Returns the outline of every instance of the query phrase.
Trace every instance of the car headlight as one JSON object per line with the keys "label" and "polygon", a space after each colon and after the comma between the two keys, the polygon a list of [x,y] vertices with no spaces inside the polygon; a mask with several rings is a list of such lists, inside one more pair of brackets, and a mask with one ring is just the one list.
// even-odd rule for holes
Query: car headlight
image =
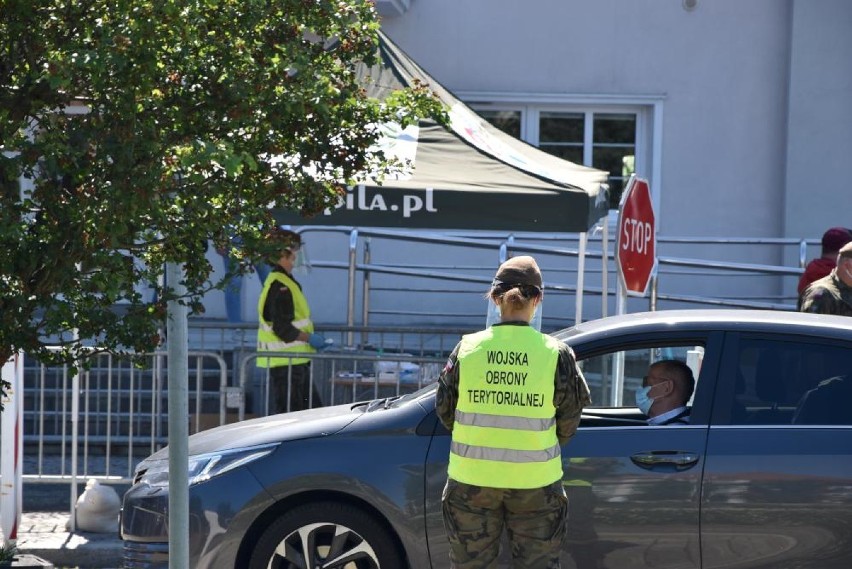
{"label": "car headlight", "polygon": [[[188,477],[190,486],[203,482],[268,455],[273,452],[280,443],[273,443],[263,445],[188,456]],[[167,487],[169,478],[169,462],[167,458],[153,461],[144,461],[138,465],[134,482],[156,487]]]}

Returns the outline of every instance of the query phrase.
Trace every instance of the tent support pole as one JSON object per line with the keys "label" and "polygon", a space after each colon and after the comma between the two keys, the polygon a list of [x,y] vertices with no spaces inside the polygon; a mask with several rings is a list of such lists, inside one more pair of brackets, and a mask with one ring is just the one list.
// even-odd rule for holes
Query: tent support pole
{"label": "tent support pole", "polygon": [[[370,283],[370,272],[365,269],[363,275],[362,304],[362,324],[365,330],[362,333],[361,341],[362,347],[367,345],[368,339],[366,329],[369,325],[369,305]],[[370,237],[365,239],[363,255],[363,262],[366,267],[371,263],[370,243]]]}
{"label": "tent support pole", "polygon": [[349,253],[348,281],[347,316],[347,324],[349,331],[347,334],[347,346],[352,347],[354,343],[354,335],[355,291],[356,261],[358,233],[357,229],[353,229],[350,234]]}
{"label": "tent support pole", "polygon": [[585,260],[587,240],[587,232],[581,232],[579,236],[577,279],[576,292],[575,297],[576,301],[575,310],[575,325],[582,323],[583,294],[584,286],[584,280]]}
{"label": "tent support pole", "polygon": [[603,319],[608,316],[608,229],[608,224],[605,218],[601,224],[602,229],[601,236],[601,282],[602,296],[601,315]]}

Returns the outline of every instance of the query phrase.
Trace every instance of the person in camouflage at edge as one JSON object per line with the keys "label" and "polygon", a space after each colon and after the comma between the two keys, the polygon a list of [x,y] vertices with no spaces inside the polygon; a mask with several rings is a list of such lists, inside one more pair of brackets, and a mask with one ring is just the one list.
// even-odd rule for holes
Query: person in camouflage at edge
{"label": "person in camouflage at edge", "polygon": [[530,323],[542,297],[542,276],[532,256],[510,258],[499,268],[488,296],[500,309],[500,322],[481,332],[465,336],[454,349],[439,378],[436,403],[439,419],[452,433],[448,478],[442,497],[444,523],[449,540],[452,569],[485,569],[497,567],[501,538],[504,526],[511,546],[512,567],[519,569],[558,569],[565,533],[568,502],[562,482],[561,446],[567,443],[578,427],[582,408],[591,403],[588,387],[569,346],[533,328]]}
{"label": "person in camouflage at edge", "polygon": [[802,297],[800,311],[821,314],[832,314],[846,316],[852,316],[852,243],[848,243],[840,249],[837,259],[837,265],[829,275],[810,284],[805,290]]}

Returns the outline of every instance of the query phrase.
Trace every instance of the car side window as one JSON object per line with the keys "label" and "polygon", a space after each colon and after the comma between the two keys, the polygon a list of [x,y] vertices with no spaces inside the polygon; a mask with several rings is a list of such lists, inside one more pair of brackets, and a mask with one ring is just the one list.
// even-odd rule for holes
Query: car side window
{"label": "car side window", "polygon": [[852,425],[852,350],[840,345],[802,341],[774,341],[763,339],[744,339],[740,344],[737,361],[735,394],[731,420],[732,424],[753,425]]}
{"label": "car side window", "polygon": [[696,380],[696,389],[704,353],[704,345],[661,345],[616,351],[593,355],[579,360],[579,364],[587,381],[592,397],[592,407],[629,408],[636,409],[635,396],[636,390],[642,387],[643,379],[648,373],[650,364],[663,360],[679,360],[690,367]]}

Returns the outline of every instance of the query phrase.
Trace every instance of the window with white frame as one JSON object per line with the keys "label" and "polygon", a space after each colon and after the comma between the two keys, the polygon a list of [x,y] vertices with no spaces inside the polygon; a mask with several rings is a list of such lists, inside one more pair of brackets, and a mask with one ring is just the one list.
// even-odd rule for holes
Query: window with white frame
{"label": "window with white frame", "polygon": [[492,104],[478,102],[470,104],[482,117],[505,132],[536,146],[547,152],[575,163],[593,167],[609,172],[610,197],[610,209],[617,209],[624,186],[638,164],[642,164],[645,170],[649,169],[647,144],[642,134],[648,130],[647,122],[651,114],[650,107],[639,105],[629,106],[585,108],[575,105],[536,105]]}

